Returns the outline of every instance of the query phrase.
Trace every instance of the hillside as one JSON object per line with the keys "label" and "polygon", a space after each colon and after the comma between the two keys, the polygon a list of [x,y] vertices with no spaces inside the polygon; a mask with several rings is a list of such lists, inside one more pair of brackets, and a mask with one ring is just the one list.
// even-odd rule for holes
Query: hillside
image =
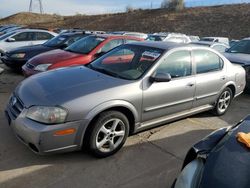
{"label": "hillside", "polygon": [[65,16],[51,15],[45,14],[43,15],[31,13],[19,13],[6,18],[0,19],[0,24],[13,23],[39,27],[54,28],[60,27],[65,28],[83,28],[89,30],[119,31],[120,30],[145,32],[149,33],[163,31],[187,33],[185,34],[204,36],[227,36],[231,38],[238,39],[250,36],[250,29],[249,25],[250,21],[250,4],[242,4],[238,5],[230,5],[211,7],[206,7],[188,8],[179,12],[170,12],[164,9],[146,10],[138,10],[126,13],[108,14],[88,16],[87,15]]}

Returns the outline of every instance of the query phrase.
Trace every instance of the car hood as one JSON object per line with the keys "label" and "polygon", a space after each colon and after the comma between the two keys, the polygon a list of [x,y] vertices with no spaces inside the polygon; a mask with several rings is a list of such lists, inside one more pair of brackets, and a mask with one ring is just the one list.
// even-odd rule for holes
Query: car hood
{"label": "car hood", "polygon": [[7,53],[9,56],[13,54],[20,53],[25,53],[26,55],[25,54],[25,59],[28,60],[33,57],[41,53],[43,53],[54,49],[56,48],[49,47],[42,45],[37,45],[33,46],[28,46],[20,47],[10,51]]}
{"label": "car hood", "polygon": [[227,59],[233,63],[239,64],[243,66],[246,65],[250,65],[250,54],[233,53],[224,53],[224,55]]}
{"label": "car hood", "polygon": [[218,188],[225,187],[229,188],[242,187],[250,187],[250,182],[248,177],[250,173],[250,155],[249,148],[242,144],[238,142],[236,136],[238,132],[250,133],[250,116],[248,116],[243,122],[231,130],[222,140],[224,144],[219,143],[209,155],[206,161],[202,179],[201,181],[200,188]]}
{"label": "car hood", "polygon": [[59,49],[56,50],[53,50],[39,55],[35,57],[30,60],[30,63],[34,65],[43,64],[51,63],[52,64],[59,62],[76,58],[85,56],[86,55],[74,53]]}
{"label": "car hood", "polygon": [[[78,105],[77,99],[83,98],[90,103],[88,97],[97,96],[91,99],[97,102],[101,100],[108,100],[104,98],[106,97],[100,98],[101,93],[108,92],[106,96],[110,98],[110,92],[107,91],[114,88],[120,87],[130,81],[116,78],[100,73],[90,69],[83,66],[74,67],[58,69],[42,73],[29,77],[19,84],[15,91],[16,95],[20,98],[26,108],[35,105],[52,106],[61,105],[59,106],[69,107],[71,101],[76,101],[76,105]],[[75,108],[73,104],[73,108]]]}
{"label": "car hood", "polygon": [[10,54],[19,53],[28,52],[35,51],[46,50],[53,49],[53,48],[42,45],[34,45],[32,46],[27,46],[16,48],[15,49],[8,52]]}

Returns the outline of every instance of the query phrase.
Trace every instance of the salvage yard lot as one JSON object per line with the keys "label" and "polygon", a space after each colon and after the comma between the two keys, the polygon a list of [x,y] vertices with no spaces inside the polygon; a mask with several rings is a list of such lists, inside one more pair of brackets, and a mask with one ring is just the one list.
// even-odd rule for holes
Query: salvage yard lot
{"label": "salvage yard lot", "polygon": [[249,95],[244,94],[234,100],[228,112],[223,117],[216,117],[208,112],[200,114],[131,136],[127,141],[122,150],[113,156],[103,159],[97,159],[85,152],[76,152],[64,154],[44,156],[39,156],[33,153],[26,147],[17,140],[7,123],[4,116],[4,108],[10,94],[19,82],[24,78],[20,75],[11,71],[0,63],[0,67],[7,69],[0,75],[0,188],[16,187],[20,188],[37,187],[60,187],[113,188],[119,187],[124,188],[152,188],[165,188],[170,187],[173,181],[179,172],[184,158],[187,151],[193,144],[214,130],[221,127],[232,125],[236,123],[250,113],[250,109],[249,105],[250,99]]}

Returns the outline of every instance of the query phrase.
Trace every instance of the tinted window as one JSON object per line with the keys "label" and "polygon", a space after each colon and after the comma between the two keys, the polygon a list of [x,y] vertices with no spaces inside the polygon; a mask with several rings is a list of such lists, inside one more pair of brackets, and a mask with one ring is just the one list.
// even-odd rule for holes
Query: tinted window
{"label": "tinted window", "polygon": [[220,52],[225,52],[226,48],[225,46],[221,45],[214,45],[212,48],[217,51]]}
{"label": "tinted window", "polygon": [[47,40],[53,38],[54,36],[48,33],[44,32],[36,32],[36,40]]}
{"label": "tinted window", "polygon": [[174,78],[183,77],[188,76],[192,74],[192,69],[191,56],[190,52],[185,50],[186,51],[181,51],[175,52],[169,55],[164,61],[157,69],[157,72],[160,73],[169,73],[173,79]]}
{"label": "tinted window", "polygon": [[18,42],[19,41],[32,41],[33,39],[33,33],[31,32],[22,32],[24,33],[19,33],[12,37],[13,38]]}
{"label": "tinted window", "polygon": [[244,40],[240,41],[231,47],[227,52],[234,53],[239,53],[250,54],[250,40]]}
{"label": "tinted window", "polygon": [[223,67],[223,60],[216,54],[210,51],[206,50],[193,50],[194,60],[196,64],[196,70],[197,74],[204,73],[221,70]]}
{"label": "tinted window", "polygon": [[107,52],[112,49],[122,44],[123,44],[123,40],[112,40],[107,43],[101,48],[100,52]]}
{"label": "tinted window", "polygon": [[52,47],[60,46],[62,44],[69,38],[68,36],[60,35],[57,36],[51,39],[44,43],[45,46]]}
{"label": "tinted window", "polygon": [[65,49],[67,51],[69,51],[82,54],[87,54],[89,53],[101,43],[106,40],[106,38],[95,36],[87,36],[89,37],[85,37],[75,42]]}
{"label": "tinted window", "polygon": [[127,44],[128,43],[138,42],[138,40],[126,39],[123,41]]}

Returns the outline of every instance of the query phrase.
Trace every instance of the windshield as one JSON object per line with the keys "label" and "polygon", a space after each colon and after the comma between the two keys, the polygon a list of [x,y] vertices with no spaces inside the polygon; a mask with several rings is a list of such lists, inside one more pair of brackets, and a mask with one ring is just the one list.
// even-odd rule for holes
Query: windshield
{"label": "windshield", "polygon": [[15,33],[16,32],[10,32],[5,34],[1,36],[0,35],[0,40],[6,39],[7,38]]}
{"label": "windshield", "polygon": [[165,36],[151,35],[150,35],[146,40],[151,41],[162,41],[167,37]]}
{"label": "windshield", "polygon": [[149,68],[156,62],[159,57],[163,54],[164,50],[150,47],[133,45],[131,43],[126,45],[122,45],[116,48],[105,55],[94,61],[86,66],[92,69],[112,76],[128,80],[135,80],[139,78],[148,71]]}
{"label": "windshield", "polygon": [[204,41],[213,42],[214,40],[214,38],[201,38],[200,41]]}
{"label": "windshield", "polygon": [[61,45],[70,37],[65,35],[60,35],[55,37],[54,37],[43,44],[46,46],[51,47],[56,47]]}
{"label": "windshield", "polygon": [[226,51],[229,53],[237,53],[250,54],[250,40],[243,40],[241,41],[240,41],[234,45],[229,49]]}
{"label": "windshield", "polygon": [[89,53],[96,47],[105,40],[105,38],[96,36],[90,36],[83,38],[74,43],[65,49],[67,51],[83,54],[87,54]]}

